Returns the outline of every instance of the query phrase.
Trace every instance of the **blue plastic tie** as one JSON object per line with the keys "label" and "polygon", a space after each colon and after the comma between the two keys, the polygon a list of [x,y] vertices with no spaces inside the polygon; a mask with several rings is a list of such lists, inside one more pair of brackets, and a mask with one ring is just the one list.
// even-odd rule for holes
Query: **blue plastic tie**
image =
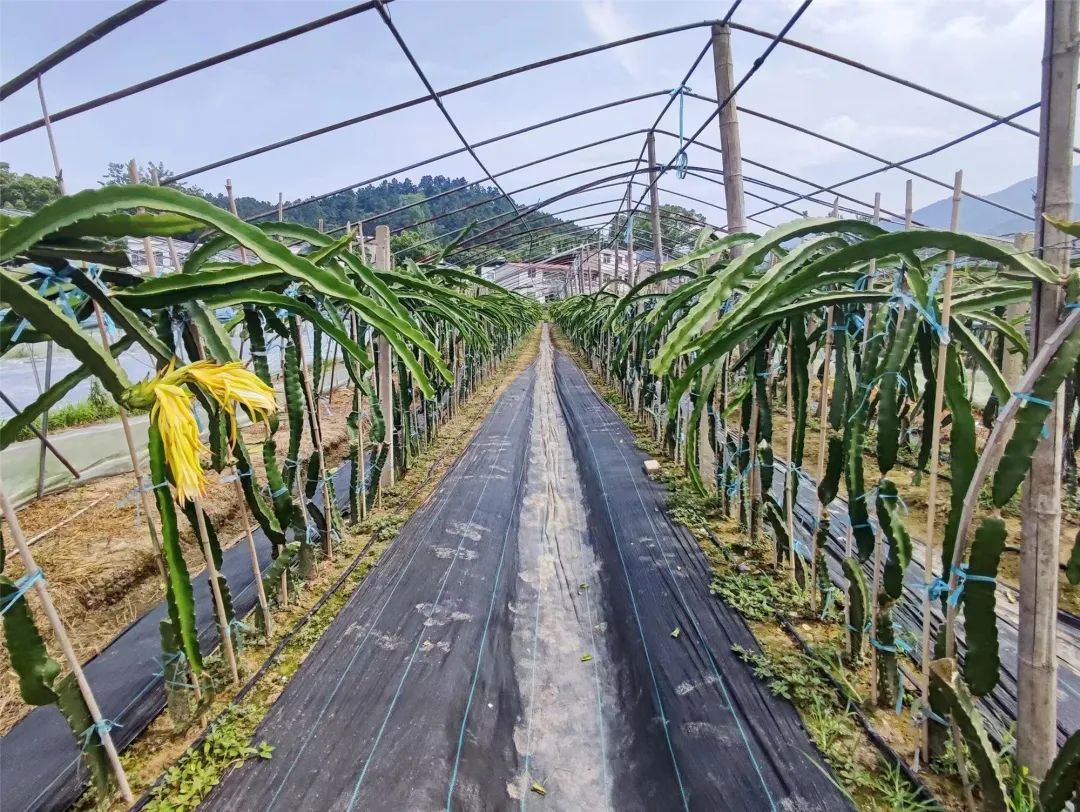
{"label": "blue plastic tie", "polygon": [[812,556],[810,551],[802,540],[795,540],[794,549],[797,555],[798,555],[806,561],[811,561]]}
{"label": "blue plastic tie", "polygon": [[834,601],[834,593],[837,591],[835,587],[831,586],[826,590],[825,600],[823,603],[823,608],[820,617],[821,620],[825,620]]}
{"label": "blue plastic tie", "polygon": [[922,585],[928,593],[930,600],[937,600],[949,593],[948,582],[939,577],[935,577],[931,583]]}
{"label": "blue plastic tie", "polygon": [[[1037,397],[1031,393],[1019,392],[1012,392],[1013,396],[1023,401],[1044,407],[1048,409],[1053,408],[1053,402],[1049,400]],[[1049,438],[1049,427],[1044,423],[1041,429],[1041,435],[1043,439]]]}
{"label": "blue plastic tie", "polygon": [[88,750],[92,745],[92,738],[96,733],[100,743],[111,730],[122,727],[120,723],[110,719],[104,719],[95,722],[83,732],[82,736],[83,742],[83,751]]}
{"label": "blue plastic tie", "polygon": [[1013,392],[1013,396],[1023,401],[1032,403],[1049,408],[1053,408],[1053,402],[1049,400],[1037,397],[1030,393],[1020,392]]}
{"label": "blue plastic tie", "polygon": [[44,581],[43,571],[39,568],[19,579],[16,583],[16,591],[10,595],[6,597],[0,609],[0,616],[3,616],[18,600],[22,598],[37,581]]}
{"label": "blue plastic tie", "polygon": [[996,578],[992,576],[978,575],[973,575],[968,572],[965,564],[952,568],[952,572],[958,579],[956,590],[950,594],[948,601],[948,605],[954,607],[958,605],[964,591],[967,582],[978,582],[996,584]]}
{"label": "blue plastic tie", "polygon": [[283,484],[279,489],[270,493],[270,497],[273,499],[276,499],[281,496],[288,492],[288,486]]}
{"label": "blue plastic tie", "polygon": [[1075,310],[1080,309],[1080,302],[1072,302],[1064,305],[1064,310]]}

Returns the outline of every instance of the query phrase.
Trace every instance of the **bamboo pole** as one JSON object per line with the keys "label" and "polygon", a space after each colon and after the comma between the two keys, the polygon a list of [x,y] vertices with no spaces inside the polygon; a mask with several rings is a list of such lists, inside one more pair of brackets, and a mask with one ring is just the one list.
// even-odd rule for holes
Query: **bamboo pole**
{"label": "bamboo pole", "polygon": [[[45,99],[42,78],[40,74],[36,79],[40,106],[45,123],[58,191],[62,196],[66,193],[55,141]],[[43,497],[47,447],[49,409],[43,411],[41,421],[39,463],[36,494],[38,498]],[[51,371],[54,345],[51,339],[47,342],[46,358],[45,391],[51,386]],[[36,378],[37,371],[35,363],[34,370]]]}
{"label": "bamboo pole", "polygon": [[240,685],[240,678],[231,633],[229,621],[226,614],[219,582],[219,573],[210,546],[202,503],[200,497],[194,497],[193,501],[197,530],[199,536],[215,606],[215,612],[218,623],[222,647],[234,684]]}
{"label": "bamboo pole", "polygon": [[[1058,570],[1062,517],[1062,463],[1064,438],[1062,389],[1054,395],[1047,424],[1049,436],[1037,444],[1023,490],[1023,541],[1020,566],[1020,593],[1018,645],[1018,711],[1017,758],[1038,781],[1045,776],[1055,756],[1057,707],[1057,620]],[[1075,132],[1076,100],[1074,86],[1080,64],[1080,2],[1076,0],[1046,0],[1039,160],[1036,205],[1035,239],[1045,261],[1066,277],[1069,271],[1072,239],[1044,219],[1044,215],[1066,221],[1073,219],[1072,150]],[[1056,330],[1061,319],[1064,287],[1035,282],[1032,300],[1030,339],[1032,348],[1043,345]]]}
{"label": "bamboo pole", "polygon": [[[930,694],[930,664],[932,656],[930,621],[932,605],[930,594],[930,587],[933,581],[939,459],[940,454],[941,416],[943,404],[946,360],[948,351],[947,337],[951,319],[953,276],[955,253],[951,250],[947,253],[943,285],[940,321],[945,337],[939,342],[933,408],[931,416],[931,449],[929,459],[929,471],[927,505],[927,524],[924,551],[924,586],[921,651],[923,700],[928,706]],[[959,226],[960,205],[963,176],[962,170],[955,173],[950,224],[950,229],[955,232]],[[923,722],[923,748],[924,758],[929,757],[929,723]]]}
{"label": "bamboo pole", "polygon": [[[827,312],[825,328],[826,339],[821,386],[819,396],[819,445],[817,471],[819,480],[825,474],[825,454],[828,437],[828,415],[831,362],[833,350],[833,329],[834,313],[831,307]],[[811,612],[817,611],[817,532],[812,530],[809,548],[811,561],[810,560],[809,599]],[[818,498],[818,523],[823,520],[826,508]]]}
{"label": "bamboo pole", "polygon": [[[136,483],[136,490],[139,495],[155,555],[155,561],[163,582],[167,582],[167,576],[160,538],[152,517],[149,495],[143,484],[142,470],[127,413],[122,404],[116,403]],[[59,160],[55,137],[48,114],[41,77],[37,81],[40,100],[46,132],[57,180],[58,190],[62,196],[66,196],[66,186]],[[93,305],[101,342],[106,353],[110,354],[110,342],[102,311],[98,303],[94,300]]]}
{"label": "bamboo pole", "polygon": [[[50,596],[44,578],[37,578],[34,587],[66,662],[74,677],[92,718],[98,735],[105,750],[122,795],[127,804],[133,803],[134,798],[110,732],[110,727],[103,716],[67,634],[66,629]],[[25,538],[14,508],[5,492],[0,488],[0,508],[8,525],[8,531],[18,550],[28,575],[39,571]]]}
{"label": "bamboo pole", "polygon": [[[44,493],[44,485],[47,448],[46,442],[48,435],[48,408],[42,414],[41,431],[40,435],[41,441],[39,452],[39,461],[37,485],[37,498],[41,498]],[[50,339],[47,343],[44,387],[46,391],[51,387],[52,365],[54,350],[54,342]]]}
{"label": "bamboo pole", "polygon": [[234,468],[233,473],[236,478],[233,481],[235,492],[241,508],[242,523],[253,569],[258,601],[264,622],[265,633],[268,640],[273,634],[273,618],[269,606],[262,579],[262,572],[258,559],[258,555],[250,523],[248,519],[245,493],[239,479],[239,472]]}
{"label": "bamboo pole", "polygon": [[794,519],[794,490],[798,489],[799,478],[794,466],[794,437],[793,400],[793,330],[789,323],[786,353],[786,385],[785,416],[787,423],[787,452],[788,458],[787,481],[785,489],[785,527],[788,537],[788,565],[790,579],[795,582]]}
{"label": "bamboo pole", "polygon": [[[378,390],[385,428],[385,441],[388,445],[388,451],[380,479],[380,500],[382,490],[393,485],[396,477],[395,470],[393,396],[393,377],[392,350],[386,337],[380,335],[377,341],[378,362],[377,369]],[[378,225],[375,231],[375,264],[377,270],[385,272],[391,270],[390,242],[390,228],[385,225]]]}

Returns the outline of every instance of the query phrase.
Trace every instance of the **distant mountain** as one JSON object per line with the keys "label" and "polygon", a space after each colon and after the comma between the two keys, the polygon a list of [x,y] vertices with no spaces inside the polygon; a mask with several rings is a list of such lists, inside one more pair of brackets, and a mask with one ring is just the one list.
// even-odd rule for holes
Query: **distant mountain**
{"label": "distant mountain", "polygon": [[[961,205],[960,230],[984,235],[995,236],[1033,230],[1033,221],[1009,213],[980,201],[964,198]],[[1014,184],[1006,188],[983,197],[1018,211],[1033,213],[1036,178],[1032,177]],[[949,228],[951,212],[951,195],[915,211],[913,215],[914,219],[926,226],[934,228]],[[1074,198],[1080,191],[1080,165],[1073,169]],[[1073,219],[1080,219],[1080,202],[1075,202],[1073,212]]]}

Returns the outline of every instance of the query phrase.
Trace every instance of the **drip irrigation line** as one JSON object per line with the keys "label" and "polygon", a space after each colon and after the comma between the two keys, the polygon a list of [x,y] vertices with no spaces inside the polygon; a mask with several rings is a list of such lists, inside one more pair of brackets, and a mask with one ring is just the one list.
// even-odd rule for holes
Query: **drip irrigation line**
{"label": "drip irrigation line", "polygon": [[[299,36],[370,10],[375,7],[375,0],[369,0],[352,7],[198,61],[62,110],[50,113],[49,118],[53,125],[57,122],[190,75],[245,55]],[[0,134],[0,143],[45,126],[45,119],[41,118],[16,127]],[[157,0],[151,4],[156,5],[165,0]]]}
{"label": "drip irrigation line", "polygon": [[[477,147],[484,146],[578,117],[666,94],[666,89],[625,98],[587,108],[476,142],[472,146]],[[462,147],[457,149],[442,153],[362,181],[328,192],[309,197],[283,206],[282,211],[289,211],[311,203],[320,201],[341,193],[380,181],[425,165],[464,153],[466,148]],[[275,207],[244,219],[250,222],[271,216],[276,216],[278,209]],[[593,145],[598,145],[606,141],[597,141]],[[368,220],[378,215],[372,215]]]}
{"label": "drip irrigation line", "polygon": [[518,220],[528,232],[529,228],[524,221],[516,203],[506,192],[496,178],[486,166],[453,118],[416,59],[396,26],[393,22],[383,0],[375,0],[377,10],[400,48],[451,128],[475,162],[485,174],[485,179],[492,182],[514,210]]}
{"label": "drip irrigation line", "polygon": [[[783,31],[778,35],[740,23],[728,23],[732,29],[780,42],[786,45],[864,72],[932,97],[991,120],[997,125],[1003,124],[1038,138],[1039,132],[1014,122],[1015,115],[1002,117],[936,90],[846,57],[802,42],[786,38]],[[1074,147],[1073,151],[1080,154],[1080,148]]]}
{"label": "drip irrigation line", "polygon": [[[614,48],[655,38],[712,25],[714,21],[703,21],[653,31],[540,60],[463,83],[438,91],[437,95],[442,98],[488,84],[499,80]],[[295,136],[222,159],[173,176],[163,183],[173,183],[186,178],[340,129],[433,100],[433,95],[425,95],[344,120]],[[4,136],[0,134],[0,141],[4,140]]]}
{"label": "drip irrigation line", "polygon": [[[901,168],[905,165],[931,156],[971,139],[1000,125],[1007,120],[1011,120],[1036,110],[1041,106],[1038,101],[1011,114],[1004,119],[991,122],[981,127],[957,137],[945,143],[900,161],[892,162],[873,170],[836,183],[820,191],[827,192],[835,189],[882,173],[895,168]],[[802,197],[787,201],[787,205],[805,198]],[[758,215],[765,213],[773,209],[767,209],[754,213]]]}
{"label": "drip irrigation line", "polygon": [[[0,86],[0,102],[32,82],[37,78],[112,32],[165,2],[165,0],[139,0],[134,3],[93,26],[89,29]],[[37,126],[44,126],[43,119]]]}

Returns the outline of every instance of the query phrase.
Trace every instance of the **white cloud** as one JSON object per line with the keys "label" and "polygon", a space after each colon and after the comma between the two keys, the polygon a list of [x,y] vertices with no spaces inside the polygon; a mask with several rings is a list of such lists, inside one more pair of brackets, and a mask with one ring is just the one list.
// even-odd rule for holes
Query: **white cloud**
{"label": "white cloud", "polygon": [[[583,0],[583,9],[589,29],[605,42],[623,39],[638,33],[630,22],[616,6],[614,0]],[[625,70],[636,78],[640,76],[642,64],[639,51],[636,45],[626,45],[613,49],[611,53],[619,60]]]}

